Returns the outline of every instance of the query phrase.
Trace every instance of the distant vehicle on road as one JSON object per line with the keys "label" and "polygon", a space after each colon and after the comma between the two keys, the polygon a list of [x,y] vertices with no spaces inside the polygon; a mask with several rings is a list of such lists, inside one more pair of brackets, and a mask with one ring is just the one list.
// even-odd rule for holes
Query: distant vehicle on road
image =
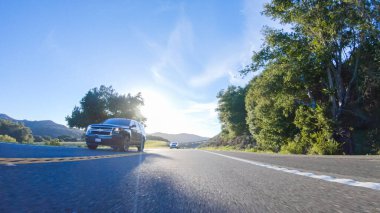
{"label": "distant vehicle on road", "polygon": [[173,148],[179,149],[179,143],[177,142],[170,142],[169,146],[171,150]]}
{"label": "distant vehicle on road", "polygon": [[103,123],[97,124],[92,124],[87,127],[86,136],[86,144],[89,149],[96,149],[99,145],[103,145],[110,146],[115,149],[121,151],[128,151],[130,146],[135,146],[139,149],[137,150],[143,152],[146,139],[146,136],[143,124],[140,123],[134,120],[123,118],[113,118],[105,120]]}

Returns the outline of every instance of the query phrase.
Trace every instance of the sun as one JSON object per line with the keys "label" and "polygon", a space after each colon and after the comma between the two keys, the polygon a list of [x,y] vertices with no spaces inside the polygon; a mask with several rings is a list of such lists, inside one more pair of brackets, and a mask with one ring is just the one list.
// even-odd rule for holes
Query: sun
{"label": "sun", "polygon": [[144,100],[144,104],[141,108],[142,115],[147,118],[146,125],[146,133],[152,133],[159,132],[175,134],[182,133],[192,133],[202,135],[210,135],[209,131],[218,132],[219,130],[219,124],[215,115],[210,112],[210,104],[200,104],[192,102],[182,96],[175,96],[158,88],[144,88],[139,90]]}
{"label": "sun", "polygon": [[141,91],[142,96],[144,99],[144,105],[141,109],[142,114],[147,118],[146,126],[147,124],[147,132],[155,132],[159,131],[166,132],[171,131],[169,132],[174,132],[178,131],[178,127],[183,125],[183,121],[182,117],[181,110],[176,107],[175,102],[162,92],[158,90],[149,89],[145,89]]}

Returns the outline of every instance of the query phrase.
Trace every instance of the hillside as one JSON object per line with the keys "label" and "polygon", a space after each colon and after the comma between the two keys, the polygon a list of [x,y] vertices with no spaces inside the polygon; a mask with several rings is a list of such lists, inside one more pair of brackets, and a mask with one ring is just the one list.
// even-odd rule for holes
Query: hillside
{"label": "hillside", "polygon": [[170,141],[175,141],[181,143],[200,142],[208,140],[210,138],[199,136],[194,134],[182,133],[178,134],[174,134],[162,133],[159,132],[150,134],[149,135],[160,137],[166,139]]}
{"label": "hillside", "polygon": [[23,123],[25,126],[29,127],[32,131],[33,135],[48,136],[56,138],[57,137],[63,135],[65,135],[76,138],[80,138],[82,136],[83,132],[83,131],[76,129],[72,129],[60,124],[58,124],[52,121],[48,120],[35,121],[23,120],[17,120],[8,116],[8,115],[4,114],[0,114],[0,119],[10,120],[10,121]]}

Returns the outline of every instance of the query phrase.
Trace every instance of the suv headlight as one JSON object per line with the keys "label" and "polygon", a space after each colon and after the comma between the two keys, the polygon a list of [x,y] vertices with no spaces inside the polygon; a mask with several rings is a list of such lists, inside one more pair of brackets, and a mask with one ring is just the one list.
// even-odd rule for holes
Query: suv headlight
{"label": "suv headlight", "polygon": [[121,128],[114,128],[113,130],[114,131],[112,132],[117,134],[121,132],[119,131],[123,131],[122,130]]}
{"label": "suv headlight", "polygon": [[90,124],[87,128],[86,132],[86,136],[87,135],[91,133],[91,126]]}

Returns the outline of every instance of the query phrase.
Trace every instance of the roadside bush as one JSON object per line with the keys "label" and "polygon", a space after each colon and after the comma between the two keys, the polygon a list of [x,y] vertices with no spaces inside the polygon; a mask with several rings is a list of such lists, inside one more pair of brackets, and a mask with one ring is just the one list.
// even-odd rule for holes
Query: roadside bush
{"label": "roadside bush", "polygon": [[77,138],[66,135],[62,135],[57,137],[58,138],[60,142],[77,142]]}
{"label": "roadside bush", "polygon": [[303,154],[304,150],[303,152],[303,146],[298,143],[295,141],[291,141],[281,147],[281,149],[280,153],[285,154]]}
{"label": "roadside bush", "polygon": [[22,143],[32,143],[34,139],[33,138],[32,132],[30,129],[30,128],[24,126],[22,123],[14,122],[8,120],[0,119],[0,135],[7,135],[11,137],[16,139],[17,142]]}
{"label": "roadside bush", "polygon": [[45,145],[56,146],[61,146],[61,144],[59,140],[60,139],[53,139],[53,140],[45,142]]}
{"label": "roadside bush", "polygon": [[316,142],[312,144],[311,148],[309,149],[308,154],[330,155],[336,154],[339,152],[340,148],[340,144],[333,139],[326,139],[326,137],[321,133],[316,133],[315,135]]}
{"label": "roadside bush", "polygon": [[284,150],[293,151],[300,155],[300,149],[302,154],[337,154],[340,150],[340,144],[336,142],[333,138],[333,122],[325,116],[324,108],[320,106],[316,106],[316,108],[305,106],[301,106],[297,109],[294,123],[300,132],[294,139],[294,143],[289,143],[290,145],[286,146]]}
{"label": "roadside bush", "polygon": [[369,145],[369,149],[368,153],[376,153],[380,154],[380,128],[376,128],[368,130],[366,137],[368,145]]}
{"label": "roadside bush", "polygon": [[0,141],[3,142],[17,142],[16,139],[7,135],[0,135]]}

